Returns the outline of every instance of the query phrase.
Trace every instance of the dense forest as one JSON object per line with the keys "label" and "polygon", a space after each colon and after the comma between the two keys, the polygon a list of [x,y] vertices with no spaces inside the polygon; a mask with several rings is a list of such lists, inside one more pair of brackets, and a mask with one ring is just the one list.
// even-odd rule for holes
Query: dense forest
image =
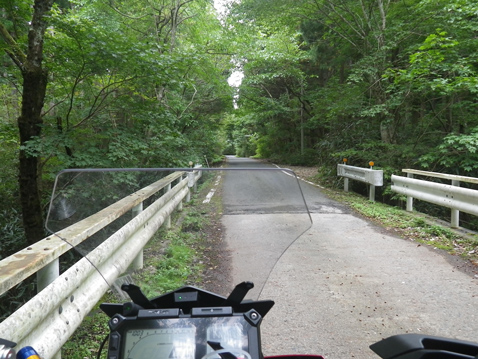
{"label": "dense forest", "polygon": [[[223,153],[266,158],[285,164],[317,166],[324,181],[335,182],[335,165],[346,157],[351,165],[364,166],[372,160],[389,175],[407,167],[478,177],[478,4],[468,0],[241,0],[226,2],[218,11],[210,0],[0,0],[1,91],[0,122],[0,196],[1,257],[43,237],[43,214],[55,173],[64,168],[106,167],[158,167],[187,166],[190,161],[209,165],[220,160]],[[232,86],[227,83],[233,73],[243,80]],[[385,188],[380,195],[385,200],[394,200]]]}

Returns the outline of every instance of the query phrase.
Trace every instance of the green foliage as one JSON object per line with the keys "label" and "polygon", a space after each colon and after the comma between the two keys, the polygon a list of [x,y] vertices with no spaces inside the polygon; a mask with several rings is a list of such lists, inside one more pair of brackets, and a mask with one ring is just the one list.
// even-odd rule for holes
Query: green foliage
{"label": "green foliage", "polygon": [[1,165],[0,178],[0,195],[2,199],[2,204],[0,207],[0,228],[2,235],[0,242],[0,259],[4,258],[26,246],[19,203],[18,185],[17,181],[18,177],[18,134],[14,122],[15,116],[18,116],[18,105],[16,102],[16,93],[11,91],[6,84],[1,84],[0,88],[3,104],[0,108],[0,148],[0,161]]}
{"label": "green foliage", "polygon": [[62,355],[67,358],[76,359],[95,358],[101,343],[109,333],[108,322],[108,317],[100,312],[98,305],[92,313],[92,314],[86,317],[80,326],[75,332],[73,336],[66,342],[62,348]]}
{"label": "green foliage", "polygon": [[442,171],[449,173],[458,173],[470,176],[478,176],[478,128],[476,128],[469,134],[451,134],[445,137],[439,145],[429,153],[423,155],[420,159],[420,163],[424,168],[431,169],[438,167]]}
{"label": "green foliage", "polygon": [[459,91],[467,90],[474,94],[478,89],[477,84],[478,84],[476,68],[476,55],[469,56],[465,53],[469,51],[463,48],[467,44],[462,44],[457,40],[449,36],[447,32],[437,28],[436,33],[429,35],[418,49],[420,51],[410,54],[410,64],[409,68],[401,70],[395,73],[395,81],[404,82],[411,82],[419,91],[431,91],[443,95],[449,95]]}
{"label": "green foliage", "polygon": [[178,227],[171,231],[160,231],[152,241],[148,245],[149,250],[157,251],[157,247],[162,247],[161,243],[166,243],[164,251],[153,260],[145,271],[138,275],[141,288],[148,297],[153,297],[178,288],[185,285],[190,281],[199,276],[202,270],[200,264],[197,263],[197,252],[195,248],[201,237],[201,230],[205,220],[193,211],[185,217],[180,227]]}
{"label": "green foliage", "polygon": [[234,5],[232,11],[233,15],[229,20],[237,36],[235,40],[238,44],[238,62],[245,76],[239,89],[238,109],[235,113],[234,126],[229,127],[228,137],[235,147],[235,153],[244,156],[272,157],[283,158],[300,152],[301,146],[300,139],[301,117],[297,108],[303,100],[302,96],[305,74],[298,64],[303,61],[307,61],[307,55],[300,47],[300,36],[293,28],[293,24],[282,17],[273,16],[278,8],[289,14],[291,7],[282,1],[274,2],[245,1]]}
{"label": "green foliage", "polygon": [[[222,152],[223,143],[220,136],[222,113],[232,107],[232,92],[227,83],[227,72],[231,65],[222,27],[212,11],[212,4],[205,0],[185,1],[174,3],[165,2],[159,7],[142,0],[125,5],[120,2],[108,5],[97,1],[56,2],[51,13],[44,49],[44,56],[50,73],[42,136],[32,140],[23,147],[30,154],[44,159],[43,170],[46,177],[66,167],[90,167],[185,166],[190,160],[216,162]],[[19,6],[5,5],[7,27],[20,43],[26,41],[26,22],[31,14],[29,3],[23,0]],[[1,93],[9,94],[15,84],[7,83]],[[13,125],[17,115],[11,111],[5,114]],[[7,76],[17,76],[12,66]],[[153,21],[164,17],[164,26]],[[172,14],[179,16],[172,21]],[[14,145],[10,151],[17,151]]]}
{"label": "green foliage", "polygon": [[27,246],[26,240],[24,236],[22,223],[21,220],[21,215],[14,209],[9,210],[5,210],[0,210],[0,230],[2,234],[2,239],[0,242],[0,260],[6,257]]}
{"label": "green foliage", "polygon": [[192,209],[191,209],[188,214],[184,219],[181,225],[183,231],[190,232],[195,232],[199,231],[203,228],[204,224],[204,220],[199,212]]}
{"label": "green foliage", "polygon": [[36,294],[36,282],[34,276],[24,280],[24,281],[8,291],[0,295],[0,306],[1,310],[0,315],[0,321],[2,321],[19,308],[23,305],[31,298]]}
{"label": "green foliage", "polygon": [[[478,88],[476,4],[461,0],[447,1],[414,1],[410,3],[377,1],[343,2],[334,0],[290,2],[286,1],[247,0],[232,6],[230,24],[242,38],[235,40],[239,43],[241,64],[245,77],[240,88],[235,124],[229,133],[238,154],[245,155],[248,141],[243,141],[244,132],[236,130],[241,126],[254,135],[256,155],[296,164],[320,164],[326,173],[334,174],[334,168],[342,157],[349,157],[354,165],[365,166],[373,159],[388,177],[405,167],[435,169],[470,175],[476,170],[474,127],[478,126],[475,94]],[[389,201],[397,197],[385,188],[382,198]]]}
{"label": "green foliage", "polygon": [[[39,173],[43,200],[47,202],[54,175],[64,168],[109,167],[186,167],[190,161],[206,164],[220,161],[225,143],[222,131],[224,113],[232,108],[232,92],[227,82],[231,66],[232,52],[223,28],[214,13],[212,3],[206,0],[149,2],[144,0],[106,2],[102,1],[58,0],[49,15],[43,57],[44,63],[49,72],[47,92],[43,112],[42,134],[21,147],[29,155],[41,158]],[[0,179],[0,226],[4,233],[0,246],[1,257],[13,253],[24,246],[18,199],[18,160],[19,144],[17,124],[22,90],[21,73],[6,53],[14,48],[0,35],[1,58],[4,69],[0,78],[0,143],[1,174]],[[1,22],[18,45],[18,49],[25,51],[33,6],[30,0],[11,1],[0,0]]]}
{"label": "green foliage", "polygon": [[[202,0],[172,2],[163,0],[153,3],[143,0],[109,2],[76,0],[57,1],[49,19],[44,58],[50,72],[42,135],[24,145],[28,153],[42,158],[42,178],[47,189],[54,172],[67,167],[136,167],[185,166],[190,161],[218,161],[223,153],[270,158],[284,163],[321,166],[323,175],[334,176],[335,165],[346,155],[354,165],[365,166],[372,159],[385,171],[386,178],[405,167],[416,167],[467,175],[476,175],[476,147],[478,72],[477,4],[464,0],[424,0],[407,2],[323,0],[319,1],[245,0],[229,4],[229,15],[220,22],[215,15],[210,1]],[[18,140],[15,129],[21,91],[20,74],[4,54],[5,70],[0,82],[3,104],[0,108],[2,150],[2,182],[8,203],[16,204],[16,171]],[[14,7],[10,1],[0,0],[3,12],[2,23],[24,50],[32,8],[29,1],[19,1]],[[227,77],[238,68],[245,76],[238,89],[229,88]],[[386,187],[381,196],[385,201],[396,201],[396,197]],[[1,50],[11,50],[11,45],[1,41]],[[235,93],[237,109],[232,106]]]}
{"label": "green foliage", "polygon": [[16,181],[17,177],[18,155],[17,151],[18,145],[18,137],[14,127],[11,124],[0,122],[0,141],[2,145],[0,148],[0,160],[2,164],[2,170],[0,173],[0,189],[2,193],[2,202],[9,205],[9,206],[16,205],[17,189],[17,185]]}
{"label": "green foliage", "polygon": [[[30,21],[32,16],[32,10],[31,1],[25,0],[21,0],[14,2],[7,0],[0,0],[0,7],[2,10],[2,15],[1,21],[2,23],[13,37],[17,39],[25,40],[28,30],[28,21]],[[8,48],[7,44],[0,40],[0,50],[3,51]]]}

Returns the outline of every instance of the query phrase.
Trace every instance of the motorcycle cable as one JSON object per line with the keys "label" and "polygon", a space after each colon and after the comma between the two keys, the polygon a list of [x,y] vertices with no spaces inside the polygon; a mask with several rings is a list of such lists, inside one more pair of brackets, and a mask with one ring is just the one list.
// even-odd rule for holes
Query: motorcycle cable
{"label": "motorcycle cable", "polygon": [[101,359],[101,355],[105,345],[108,341],[109,337],[109,334],[105,336],[105,337],[102,341],[99,348],[98,349],[97,355],[96,357],[97,359]]}

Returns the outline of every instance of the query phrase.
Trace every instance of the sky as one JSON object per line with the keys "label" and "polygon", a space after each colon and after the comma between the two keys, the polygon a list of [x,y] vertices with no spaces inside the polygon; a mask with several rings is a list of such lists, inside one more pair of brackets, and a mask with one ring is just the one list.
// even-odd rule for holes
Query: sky
{"label": "sky", "polygon": [[214,0],[214,6],[220,15],[224,15],[226,11],[225,3],[226,4],[231,2],[231,0]]}
{"label": "sky", "polygon": [[[239,87],[241,83],[244,76],[243,72],[240,70],[234,70],[228,80],[229,85],[232,87]],[[214,6],[218,12],[219,16],[225,16],[226,14],[227,9],[226,8],[226,4],[230,3],[235,0],[214,0]]]}

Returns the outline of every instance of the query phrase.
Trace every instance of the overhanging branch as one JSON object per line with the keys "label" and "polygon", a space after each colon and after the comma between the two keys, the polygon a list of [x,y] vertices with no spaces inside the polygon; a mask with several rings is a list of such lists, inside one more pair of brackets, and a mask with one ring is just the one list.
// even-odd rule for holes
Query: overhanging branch
{"label": "overhanging branch", "polygon": [[27,57],[20,48],[14,38],[10,34],[4,25],[0,22],[0,34],[3,39],[7,45],[7,47],[5,50],[8,55],[18,67],[22,70],[26,61]]}

